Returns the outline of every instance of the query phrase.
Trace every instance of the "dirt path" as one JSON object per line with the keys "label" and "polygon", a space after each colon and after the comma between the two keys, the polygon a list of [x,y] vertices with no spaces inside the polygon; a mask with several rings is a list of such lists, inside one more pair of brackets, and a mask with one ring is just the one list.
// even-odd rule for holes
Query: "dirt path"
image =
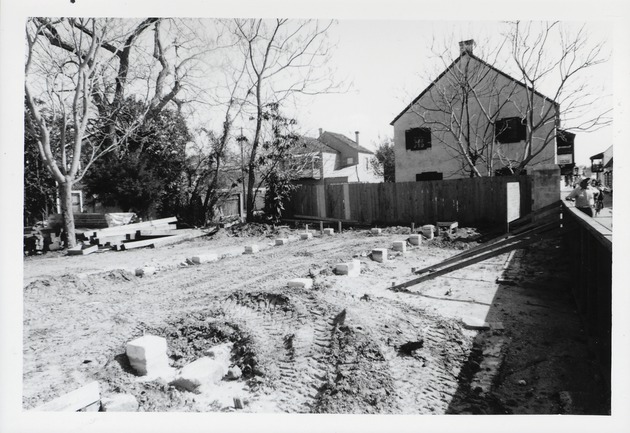
{"label": "dirt path", "polygon": [[[228,232],[160,249],[96,254],[84,257],[34,257],[25,259],[24,320],[24,408],[31,408],[93,380],[99,380],[103,396],[123,391],[135,395],[143,411],[233,411],[232,397],[242,398],[248,412],[335,413],[457,413],[473,411],[558,413],[560,404],[554,401],[529,407],[527,390],[518,399],[512,397],[522,390],[495,381],[510,383],[516,374],[503,371],[523,358],[519,352],[501,348],[503,367],[486,375],[494,383],[480,404],[478,394],[471,394],[470,385],[481,378],[471,365],[483,361],[477,351],[492,334],[504,345],[514,336],[524,341],[533,329],[540,329],[542,317],[529,313],[535,320],[522,324],[511,322],[514,313],[537,296],[513,290],[506,297],[495,280],[504,273],[504,268],[524,261],[524,254],[508,263],[505,255],[425,283],[411,294],[392,292],[388,286],[412,278],[411,267],[432,264],[452,255],[467,243],[438,239],[393,256],[386,264],[372,261],[367,254],[375,247],[390,248],[393,240],[406,240],[405,229],[391,229],[381,236],[372,236],[366,231],[352,231],[339,235],[298,242],[296,232],[259,233],[255,236],[227,236]],[[232,360],[244,373],[240,380],[223,386],[223,397],[187,393],[161,382],[142,382],[132,373],[124,355],[125,343],[146,332],[167,337],[172,365],[178,368],[200,357],[206,349],[222,342],[233,342]],[[511,328],[493,332],[464,329],[462,319],[476,318],[483,321],[495,314],[500,293],[508,317],[498,317]],[[355,278],[333,275],[333,265],[354,258],[361,260],[361,275]],[[220,261],[196,266],[185,266],[185,258],[210,250],[224,256]],[[315,285],[312,290],[286,289],[288,279],[311,277]],[[130,271],[147,263],[159,267],[158,274],[139,278]],[[243,245],[257,243],[263,249],[256,255],[241,255]],[[578,326],[574,314],[567,314],[572,320],[561,322],[567,332]],[[274,237],[291,237],[288,245],[272,247]],[[559,392],[565,384],[552,380],[548,392]],[[515,402],[488,406],[488,399]],[[558,355],[552,368],[561,369],[563,357]]]}

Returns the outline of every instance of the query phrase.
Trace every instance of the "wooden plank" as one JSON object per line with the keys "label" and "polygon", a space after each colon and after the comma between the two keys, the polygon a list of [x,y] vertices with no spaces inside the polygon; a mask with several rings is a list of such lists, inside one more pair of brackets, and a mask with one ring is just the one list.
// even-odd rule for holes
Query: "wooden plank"
{"label": "wooden plank", "polygon": [[513,250],[518,249],[541,240],[545,237],[544,234],[538,234],[522,240],[516,243],[476,256],[470,258],[466,260],[460,261],[451,265],[433,272],[403,283],[388,288],[394,291],[405,291],[406,288],[437,277],[463,268],[497,256]]}
{"label": "wooden plank", "polygon": [[553,222],[545,224],[530,231],[511,237],[507,235],[497,238],[498,240],[490,243],[481,245],[465,251],[436,264],[418,270],[414,273],[419,275],[455,262],[464,259],[511,244],[511,243],[518,242],[530,236],[546,232],[560,227],[558,222]]}
{"label": "wooden plank", "polygon": [[98,245],[92,245],[88,246],[82,245],[77,245],[77,246],[67,250],[68,255],[87,255],[92,253],[98,251]]}
{"label": "wooden plank", "polygon": [[131,224],[120,226],[111,227],[93,232],[91,236],[98,237],[104,235],[119,234],[123,233],[134,232],[138,230],[155,228],[167,226],[172,223],[177,223],[177,217],[170,217],[161,219]]}
{"label": "wooden plank", "polygon": [[55,411],[76,412],[91,406],[100,401],[100,389],[97,381],[93,381],[82,387],[56,398],[55,399],[33,409],[35,411]]}
{"label": "wooden plank", "polygon": [[172,244],[191,239],[202,236],[206,233],[201,231],[197,231],[188,233],[176,235],[159,237],[158,238],[135,241],[130,242],[126,242],[120,245],[120,250],[128,250],[132,249],[148,247],[155,248]]}
{"label": "wooden plank", "polygon": [[140,237],[153,236],[166,236],[182,234],[190,233],[195,231],[197,229],[148,229],[144,230],[137,231]]}

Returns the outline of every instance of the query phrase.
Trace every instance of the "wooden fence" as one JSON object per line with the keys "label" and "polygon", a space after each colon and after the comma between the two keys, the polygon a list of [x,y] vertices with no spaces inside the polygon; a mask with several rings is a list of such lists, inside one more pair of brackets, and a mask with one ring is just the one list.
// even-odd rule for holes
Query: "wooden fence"
{"label": "wooden fence", "polygon": [[[473,226],[492,224],[505,224],[508,217],[508,206],[511,210],[509,214],[514,214],[514,209],[518,207],[518,214],[525,215],[531,211],[531,176],[503,176],[501,177],[475,178],[435,181],[392,183],[365,183],[321,185],[304,185],[296,190],[286,205],[287,216],[307,216],[315,218],[328,218],[355,221],[362,224],[395,224],[406,225],[412,222],[419,224],[430,224],[440,221],[458,221],[460,225]],[[511,182],[512,188],[507,187]]]}
{"label": "wooden fence", "polygon": [[[565,248],[571,260],[573,281],[571,287],[580,314],[584,322],[589,343],[596,356],[603,375],[609,387],[611,376],[611,339],[612,317],[612,231],[576,209],[563,204],[563,219],[569,228],[575,228],[565,234]],[[622,309],[618,309],[619,314],[626,314]]]}

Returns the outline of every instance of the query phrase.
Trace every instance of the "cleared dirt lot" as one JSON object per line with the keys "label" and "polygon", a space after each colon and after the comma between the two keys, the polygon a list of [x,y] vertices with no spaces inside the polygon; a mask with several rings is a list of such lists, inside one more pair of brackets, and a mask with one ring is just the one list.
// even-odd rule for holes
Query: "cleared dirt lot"
{"label": "cleared dirt lot", "polygon": [[[297,231],[251,226],[218,231],[215,235],[157,249],[97,253],[81,258],[58,254],[24,258],[24,408],[29,409],[93,380],[99,380],[102,396],[129,392],[138,399],[141,411],[234,411],[233,397],[240,398],[245,412],[403,413],[425,414],[476,413],[607,413],[609,401],[588,351],[569,292],[567,264],[563,261],[559,240],[553,239],[501,256],[412,287],[412,293],[396,293],[387,288],[412,278],[411,268],[436,263],[474,244],[476,230],[461,229],[455,238],[440,237],[391,256],[387,264],[372,261],[368,253],[374,248],[391,248],[393,240],[407,240],[408,228],[389,228],[380,237],[361,230],[301,241]],[[124,354],[126,342],[146,333],[166,337],[172,366],[179,368],[200,357],[206,349],[220,343],[233,342],[231,361],[244,371],[241,379],[223,383],[204,395],[181,391],[163,381],[144,382],[133,373]],[[353,278],[332,273],[335,264],[360,259],[361,275]],[[186,257],[214,251],[224,257],[217,262],[187,266]],[[287,289],[287,281],[300,276],[314,279],[314,289]],[[157,266],[157,274],[138,278],[132,270],[143,265]],[[490,330],[475,330],[463,325],[474,320],[493,324]],[[242,255],[243,246],[254,243],[262,248],[258,254]],[[274,238],[288,237],[292,240],[285,246],[273,246]],[[509,280],[509,284],[497,284],[497,278]]]}

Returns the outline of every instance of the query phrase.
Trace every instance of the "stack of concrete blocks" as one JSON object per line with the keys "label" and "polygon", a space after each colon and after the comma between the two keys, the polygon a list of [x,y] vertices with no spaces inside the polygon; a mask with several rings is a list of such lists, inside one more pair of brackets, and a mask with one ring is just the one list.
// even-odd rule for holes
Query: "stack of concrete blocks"
{"label": "stack of concrete blocks", "polygon": [[356,277],[360,275],[360,264],[361,264],[359,260],[353,260],[350,262],[337,264],[335,268],[335,272],[340,275],[346,275],[350,277]]}
{"label": "stack of concrete blocks", "polygon": [[372,250],[371,256],[373,260],[382,263],[387,262],[388,258],[387,257],[388,250],[384,248],[377,248]]}
{"label": "stack of concrete blocks", "polygon": [[431,225],[424,225],[421,230],[423,235],[430,240],[434,238],[434,236],[435,226]]}
{"label": "stack of concrete blocks", "polygon": [[244,247],[244,253],[247,254],[254,254],[259,252],[259,246],[255,244],[251,244],[253,245],[248,245]]}
{"label": "stack of concrete blocks", "polygon": [[325,235],[333,235],[334,233],[334,228],[326,228],[323,230],[324,234]]}
{"label": "stack of concrete blocks", "polygon": [[190,260],[191,262],[195,264],[199,264],[218,261],[218,259],[219,259],[217,254],[209,253],[210,254],[205,254],[193,256]]}
{"label": "stack of concrete blocks", "polygon": [[301,288],[308,289],[312,288],[313,284],[313,280],[309,278],[295,278],[297,279],[293,279],[288,282],[288,287],[291,288]]}
{"label": "stack of concrete blocks", "polygon": [[135,275],[138,276],[147,276],[155,274],[156,270],[156,268],[151,266],[146,266],[141,268],[137,268],[135,271]]}
{"label": "stack of concrete blocks", "polygon": [[286,238],[279,238],[275,240],[275,244],[276,246],[280,246],[288,244],[289,240]]}
{"label": "stack of concrete blocks", "polygon": [[394,241],[393,244],[393,250],[396,251],[404,253],[406,252],[406,241]]}
{"label": "stack of concrete blocks", "polygon": [[421,244],[422,236],[418,234],[411,234],[409,237],[409,242],[412,246],[413,245],[417,246]]}
{"label": "stack of concrete blocks", "polygon": [[308,240],[313,238],[313,234],[309,232],[305,232],[307,233],[301,233],[300,235],[300,239],[303,240]]}
{"label": "stack of concrete blocks", "polygon": [[382,233],[382,229],[378,228],[372,228],[371,230],[371,234],[374,235],[381,235]]}
{"label": "stack of concrete blocks", "polygon": [[167,354],[167,343],[165,338],[151,335],[146,335],[127,343],[126,350],[126,354],[132,367],[139,375],[146,376],[159,376],[170,371],[169,360]]}

